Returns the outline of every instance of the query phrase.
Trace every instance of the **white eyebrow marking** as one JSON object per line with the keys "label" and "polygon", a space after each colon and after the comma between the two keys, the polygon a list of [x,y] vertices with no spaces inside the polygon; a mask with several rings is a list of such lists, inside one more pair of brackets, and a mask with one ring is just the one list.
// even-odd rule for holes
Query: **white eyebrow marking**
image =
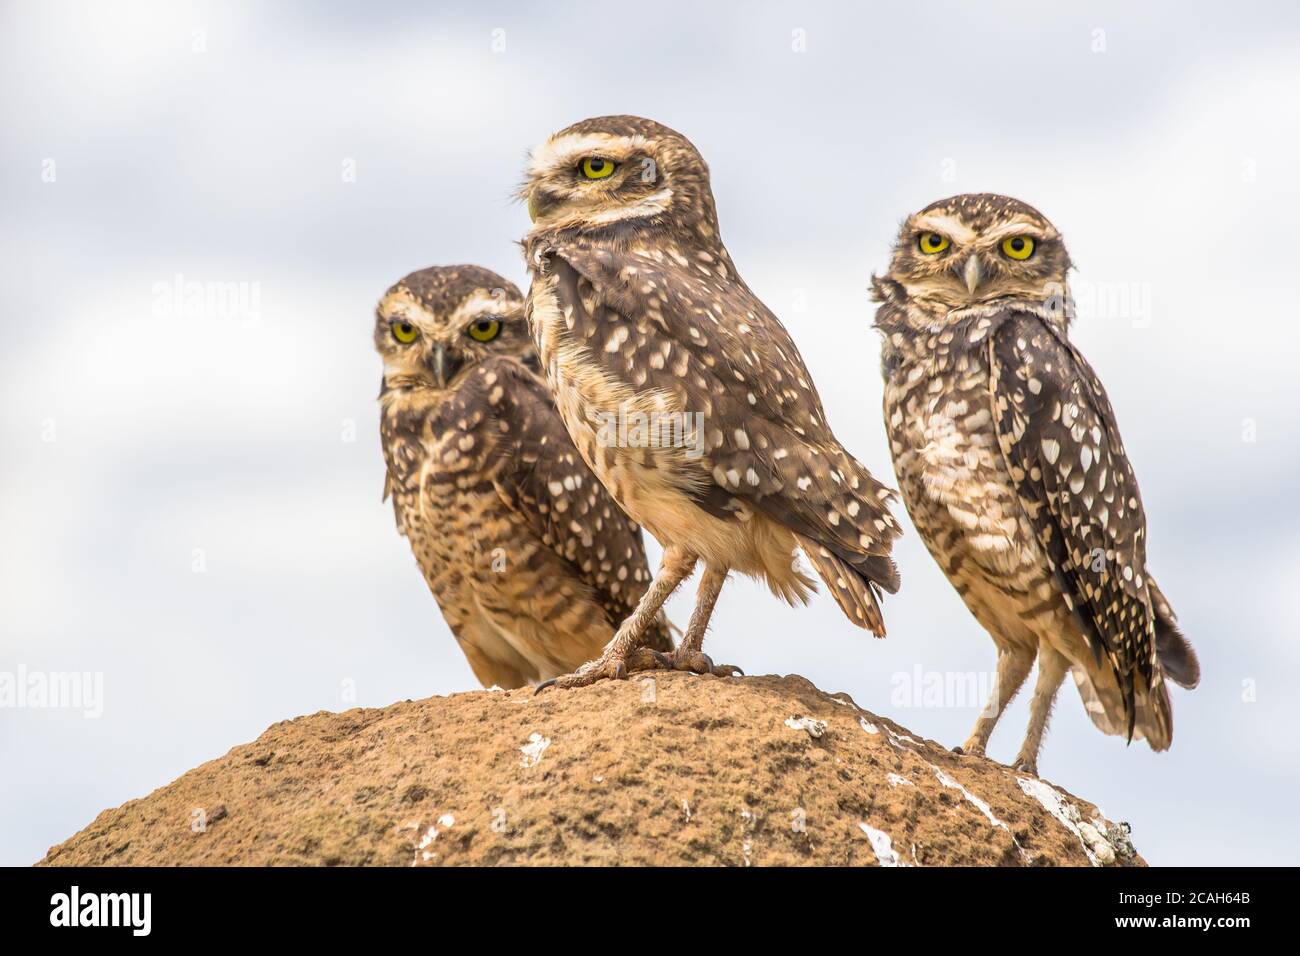
{"label": "white eyebrow marking", "polygon": [[502,288],[496,296],[491,289],[477,289],[458,306],[451,317],[451,323],[455,325],[462,324],[466,325],[477,316],[488,314],[505,319],[517,308],[517,303],[513,301],[507,290]]}
{"label": "white eyebrow marking", "polygon": [[382,298],[379,309],[386,322],[400,319],[411,324],[428,328],[436,325],[436,319],[419,300],[406,289],[400,289]]}
{"label": "white eyebrow marking", "polygon": [[918,217],[914,224],[919,231],[931,231],[938,232],[957,242],[968,242],[976,237],[976,233],[959,219],[948,215],[933,213],[928,213]]}
{"label": "white eyebrow marking", "polygon": [[1040,224],[1020,217],[1018,217],[1009,222],[995,227],[983,234],[982,238],[993,240],[1001,239],[1006,236],[1027,235],[1039,240],[1055,239],[1059,237],[1055,230],[1049,228],[1045,228]]}
{"label": "white eyebrow marking", "polygon": [[626,136],[595,132],[584,134],[572,133],[550,138],[534,150],[530,157],[527,172],[529,177],[540,177],[574,164],[582,157],[593,154],[604,154],[617,163],[636,150],[648,148],[644,137],[638,134]]}

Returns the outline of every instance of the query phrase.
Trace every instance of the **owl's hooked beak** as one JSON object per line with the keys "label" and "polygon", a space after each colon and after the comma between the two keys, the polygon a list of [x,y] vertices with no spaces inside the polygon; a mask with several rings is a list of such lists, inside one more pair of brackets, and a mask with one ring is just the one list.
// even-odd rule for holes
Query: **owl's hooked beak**
{"label": "owl's hooked beak", "polygon": [[461,364],[459,357],[449,351],[446,345],[440,343],[435,346],[431,359],[432,368],[439,388],[446,388],[448,383],[459,369]]}
{"label": "owl's hooked beak", "polygon": [[962,271],[962,277],[970,294],[974,294],[982,280],[983,276],[980,261],[978,254],[973,253],[968,258]]}
{"label": "owl's hooked beak", "polygon": [[531,221],[535,223],[555,206],[559,201],[557,197],[544,191],[540,186],[536,186],[528,191],[528,209]]}

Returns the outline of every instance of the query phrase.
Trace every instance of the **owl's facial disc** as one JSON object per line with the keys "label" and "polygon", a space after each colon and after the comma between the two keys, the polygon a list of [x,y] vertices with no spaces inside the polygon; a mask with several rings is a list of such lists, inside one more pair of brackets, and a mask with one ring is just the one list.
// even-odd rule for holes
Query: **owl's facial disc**
{"label": "owl's facial disc", "polygon": [[593,227],[628,220],[653,217],[667,211],[673,195],[652,143],[642,136],[594,132],[558,134],[534,151],[529,163],[526,183],[519,193],[527,202],[531,220],[541,228]]}
{"label": "owl's facial disc", "polygon": [[945,311],[1005,300],[1045,300],[1061,290],[1070,263],[1056,231],[1047,223],[1021,214],[1005,216],[998,222],[968,221],[956,211],[939,209],[919,213],[905,224],[896,245],[890,275],[904,287],[913,300]]}
{"label": "owl's facial disc", "polygon": [[390,386],[443,390],[453,386],[462,370],[476,358],[460,339],[468,336],[467,330],[456,336],[448,323],[436,320],[419,322],[416,337],[407,343],[397,334],[403,324],[414,325],[408,317],[396,317],[392,323],[395,348],[385,356],[385,377]]}
{"label": "owl's facial disc", "polygon": [[489,357],[511,357],[536,370],[535,353],[517,292],[501,288],[472,290],[462,301],[439,308],[399,286],[380,301],[375,338],[385,362],[385,381],[390,388],[454,389],[467,368]]}

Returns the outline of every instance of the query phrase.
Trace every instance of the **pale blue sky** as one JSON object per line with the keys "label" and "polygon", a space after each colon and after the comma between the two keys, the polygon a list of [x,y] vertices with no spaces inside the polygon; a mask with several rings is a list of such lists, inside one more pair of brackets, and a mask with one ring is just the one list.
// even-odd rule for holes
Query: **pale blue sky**
{"label": "pale blue sky", "polygon": [[[1044,776],[1133,823],[1136,844],[1152,863],[1299,863],[1296,637],[1300,536],[1293,496],[1300,464],[1300,354],[1293,224],[1300,222],[1300,15],[1292,3],[1096,4],[1074,14],[1057,5],[938,3],[875,12],[847,4],[545,4],[381,5],[7,2],[0,9],[0,440],[5,450],[0,482],[0,670],[102,671],[104,716],[90,720],[68,710],[0,709],[0,863],[29,864],[106,808],[143,795],[285,717],[344,706],[345,685],[365,707],[475,686],[382,502],[371,310],[391,281],[426,264],[474,261],[524,282],[517,246],[527,214],[510,200],[526,149],[552,131],[587,116],[624,111],[654,117],[691,137],[711,164],[724,237],[745,279],[784,320],[804,354],[841,441],[887,481],[893,477],[881,424],[878,348],[866,289],[906,213],[955,191],[1007,191],[1039,207],[1066,234],[1080,291],[1137,289],[1150,303],[1083,317],[1075,336],[1109,388],[1149,511],[1152,564],[1201,657],[1206,679],[1196,692],[1175,692],[1176,744],[1166,755],[1097,734],[1067,687],[1039,766]],[[890,637],[877,643],[850,626],[827,596],[796,612],[745,580],[723,592],[708,650],[752,673],[799,673],[946,745],[965,738],[977,706],[901,707],[899,674],[991,671],[992,647],[909,528],[898,549],[904,591],[885,605]],[[255,317],[160,308],[154,287],[184,280],[242,284],[259,298]],[[1027,716],[1021,699],[992,739],[993,757],[1013,756]],[[689,616],[689,589],[669,606],[678,621]]]}

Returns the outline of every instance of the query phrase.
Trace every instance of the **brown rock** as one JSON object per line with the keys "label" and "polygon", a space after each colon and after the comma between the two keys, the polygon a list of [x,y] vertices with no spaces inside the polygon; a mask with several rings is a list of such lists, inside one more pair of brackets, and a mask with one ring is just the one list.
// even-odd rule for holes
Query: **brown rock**
{"label": "brown rock", "polygon": [[307,864],[312,865],[573,864],[836,865],[1087,865],[1091,862],[1144,865],[1127,840],[1126,829],[1103,819],[1094,805],[988,760],[958,756],[858,707],[845,695],[827,695],[799,676],[721,679],[663,671],[570,692],[481,691],[336,714],[325,712],[276,724],[255,740],[197,768],[144,798],[104,812],[86,829],[49,851],[43,865]]}

